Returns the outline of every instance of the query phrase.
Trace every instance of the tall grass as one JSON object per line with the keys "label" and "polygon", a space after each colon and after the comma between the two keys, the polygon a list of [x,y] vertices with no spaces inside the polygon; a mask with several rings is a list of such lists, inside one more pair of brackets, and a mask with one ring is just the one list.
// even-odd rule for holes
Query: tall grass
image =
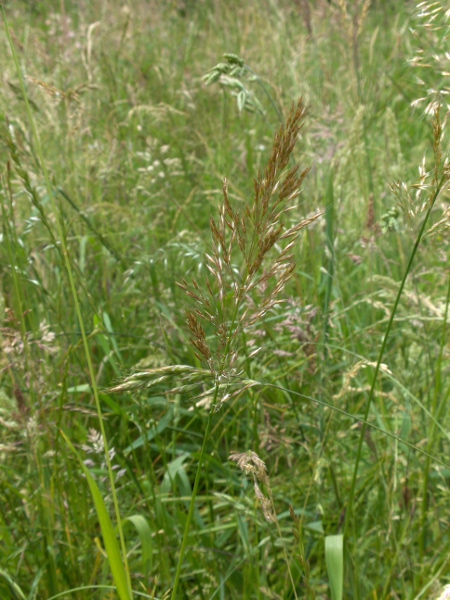
{"label": "tall grass", "polygon": [[[6,23],[0,62],[4,84],[0,93],[2,237],[0,242],[1,372],[0,598],[70,598],[439,598],[449,580],[448,407],[448,245],[445,41],[447,32],[446,3],[266,1],[257,12],[251,3],[204,1],[121,3],[111,0],[101,3],[4,3]],[[301,96],[308,110],[289,107]]]}

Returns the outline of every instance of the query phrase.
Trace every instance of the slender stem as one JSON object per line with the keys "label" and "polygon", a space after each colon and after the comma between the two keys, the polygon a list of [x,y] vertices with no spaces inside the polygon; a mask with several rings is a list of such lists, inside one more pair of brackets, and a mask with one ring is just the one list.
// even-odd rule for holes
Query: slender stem
{"label": "slender stem", "polygon": [[[283,552],[288,572],[288,574],[292,588],[294,594],[295,600],[298,600],[298,596],[296,590],[296,588],[291,569],[289,559],[286,548],[283,542],[283,536],[278,519],[276,517],[275,523],[278,535],[280,540],[283,544]],[[275,509],[272,494],[270,491],[270,499],[275,515]]]}
{"label": "slender stem", "polygon": [[216,384],[214,396],[209,413],[206,427],[203,438],[202,446],[199,459],[192,493],[190,501],[189,509],[184,531],[173,587],[171,597],[172,600],[176,600],[178,588],[184,556],[186,549],[189,535],[189,531],[195,507],[195,502],[198,491],[201,473],[212,421],[212,416],[214,412],[219,390],[218,384]]}
{"label": "slender stem", "polygon": [[344,536],[347,532],[348,524],[352,515],[357,478],[362,451],[362,446],[365,435],[370,408],[374,398],[377,379],[384,354],[397,310],[407,278],[411,270],[414,259],[421,241],[432,210],[436,200],[444,185],[448,177],[444,174],[439,183],[433,195],[428,209],[418,234],[408,261],[408,263],[399,288],[385,333],[379,353],[365,410],[363,418],[356,458],[353,474],[347,510],[347,517],[345,521]]}
{"label": "slender stem", "polygon": [[281,124],[284,124],[284,119],[282,114],[280,110],[276,104],[273,98],[267,89],[267,88],[258,75],[247,65],[244,67],[254,76],[255,80],[262,89],[269,100],[276,113]]}
{"label": "slender stem", "polygon": [[[328,342],[330,323],[330,307],[334,281],[334,275],[336,259],[334,248],[335,210],[334,203],[333,172],[330,171],[329,181],[326,193],[327,201],[325,212],[326,230],[326,246],[329,252],[327,273],[326,274],[326,285],[323,312],[324,316],[323,321],[323,331],[322,335],[324,347],[323,348],[324,363],[326,363],[328,356]],[[324,378],[326,371],[326,364],[321,371],[321,377]]]}

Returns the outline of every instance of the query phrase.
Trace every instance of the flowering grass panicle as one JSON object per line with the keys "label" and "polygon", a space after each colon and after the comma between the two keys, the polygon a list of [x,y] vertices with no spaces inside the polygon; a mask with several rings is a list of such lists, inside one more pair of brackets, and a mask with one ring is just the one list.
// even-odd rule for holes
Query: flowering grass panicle
{"label": "flowering grass panicle", "polygon": [[210,216],[211,250],[205,255],[208,272],[203,283],[194,277],[189,280],[183,279],[178,284],[192,301],[193,307],[186,312],[186,322],[197,358],[206,368],[200,369],[179,365],[144,371],[130,376],[111,390],[116,392],[142,388],[151,389],[171,377],[181,376],[184,385],[176,387],[171,391],[190,391],[188,383],[196,385],[212,378],[215,383],[219,404],[242,390],[242,384],[237,384],[236,379],[241,355],[246,361],[258,352],[258,348],[252,349],[250,355],[242,351],[243,336],[274,307],[284,301],[280,296],[295,270],[293,251],[297,238],[303,229],[320,216],[321,212],[293,224],[289,216],[296,207],[302,184],[309,171],[296,165],[288,168],[306,113],[303,103],[299,101],[290,111],[286,122],[275,136],[270,157],[264,171],[255,179],[253,200],[249,205],[236,209],[231,204],[226,180],[223,186],[223,199],[217,220]]}

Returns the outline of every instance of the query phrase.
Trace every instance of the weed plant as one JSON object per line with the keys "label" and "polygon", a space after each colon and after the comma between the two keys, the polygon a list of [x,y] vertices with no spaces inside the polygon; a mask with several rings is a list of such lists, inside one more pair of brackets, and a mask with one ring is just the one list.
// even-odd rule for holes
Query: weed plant
{"label": "weed plant", "polygon": [[3,2],[0,110],[1,201],[0,276],[0,455],[0,599],[259,598],[410,599],[447,597],[450,579],[449,496],[448,211],[447,76],[448,3],[265,0],[259,3],[175,0],[167,2],[21,2]]}

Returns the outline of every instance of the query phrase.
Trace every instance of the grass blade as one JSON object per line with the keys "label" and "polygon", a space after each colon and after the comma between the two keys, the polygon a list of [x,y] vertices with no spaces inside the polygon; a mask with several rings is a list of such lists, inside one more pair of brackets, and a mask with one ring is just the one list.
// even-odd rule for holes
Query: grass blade
{"label": "grass blade", "polygon": [[148,577],[152,569],[153,548],[152,537],[152,531],[146,519],[140,515],[132,515],[124,520],[131,522],[134,526],[139,535],[141,543],[142,557],[142,568],[145,577]]}
{"label": "grass blade", "polygon": [[331,592],[332,600],[342,600],[343,594],[343,574],[344,570],[343,549],[343,534],[339,535],[325,536],[325,557]]}
{"label": "grass blade", "polygon": [[7,572],[0,568],[0,577],[4,579],[6,582],[14,599],[15,600],[26,600],[26,597],[21,589],[10,576]]}
{"label": "grass blade", "polygon": [[128,586],[128,580],[113,525],[107,509],[96,482],[75,448],[65,434],[61,432],[68,446],[78,459],[80,465],[87,480],[95,506],[101,529],[109,564],[120,600],[132,600],[132,595]]}

